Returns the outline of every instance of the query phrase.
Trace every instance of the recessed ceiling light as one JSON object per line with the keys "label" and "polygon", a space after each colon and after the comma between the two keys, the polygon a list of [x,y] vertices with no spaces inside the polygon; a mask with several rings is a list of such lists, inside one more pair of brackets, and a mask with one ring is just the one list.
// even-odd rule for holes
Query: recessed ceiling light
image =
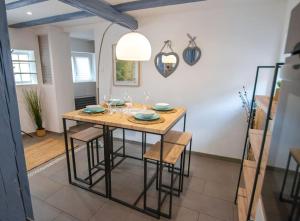
{"label": "recessed ceiling light", "polygon": [[32,12],[29,11],[25,13],[28,15],[32,15]]}

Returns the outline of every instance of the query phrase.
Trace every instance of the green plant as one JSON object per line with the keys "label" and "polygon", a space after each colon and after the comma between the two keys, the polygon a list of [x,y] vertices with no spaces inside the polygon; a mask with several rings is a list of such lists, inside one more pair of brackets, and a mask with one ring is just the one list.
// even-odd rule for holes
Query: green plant
{"label": "green plant", "polygon": [[277,83],[277,87],[280,88],[281,86],[281,81],[280,79]]}
{"label": "green plant", "polygon": [[29,90],[23,90],[23,92],[27,107],[27,110],[30,115],[34,121],[36,125],[37,129],[43,129],[42,112],[41,102],[38,94],[37,90],[31,89]]}

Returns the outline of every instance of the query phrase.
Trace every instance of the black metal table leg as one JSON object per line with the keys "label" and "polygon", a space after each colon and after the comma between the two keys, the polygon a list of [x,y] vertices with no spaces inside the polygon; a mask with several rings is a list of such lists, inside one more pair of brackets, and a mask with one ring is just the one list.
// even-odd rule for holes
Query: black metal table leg
{"label": "black metal table leg", "polygon": [[63,125],[64,135],[65,147],[65,151],[67,163],[67,164],[68,180],[71,185],[72,182],[71,174],[70,163],[69,155],[68,142],[68,137],[67,133],[66,120],[67,119],[63,118]]}
{"label": "black metal table leg", "polygon": [[298,166],[297,164],[296,171],[293,182],[291,191],[290,195],[292,199],[295,195],[295,187],[298,177],[299,169],[299,165]]}
{"label": "black metal table leg", "polygon": [[113,168],[114,166],[114,156],[113,151],[114,153],[113,148],[113,130],[111,130],[109,134],[110,136],[110,149],[111,153],[110,151],[111,157],[111,162]]}
{"label": "black metal table leg", "polygon": [[294,198],[293,199],[293,203],[289,218],[289,221],[293,221],[294,214],[298,204],[298,200],[300,188],[300,179],[299,181],[296,189],[296,193]]}
{"label": "black metal table leg", "polygon": [[289,169],[289,167],[291,159],[291,154],[289,153],[288,161],[287,162],[287,166],[286,168],[284,177],[282,187],[281,186],[280,199],[282,201],[284,201],[284,197],[283,196],[286,183],[288,173]]}
{"label": "black metal table leg", "polygon": [[125,137],[126,139],[125,134],[125,130],[123,127],[123,154],[124,158],[126,154],[125,143]]}
{"label": "black metal table leg", "polygon": [[164,139],[164,135],[161,135],[161,140],[160,153],[159,170],[159,178],[158,195],[158,209],[157,207],[158,214],[160,217],[161,209],[161,195],[162,179],[163,163],[163,149]]}
{"label": "black metal table leg", "polygon": [[147,159],[144,159],[144,209],[148,208],[147,207]]}
{"label": "black metal table leg", "polygon": [[104,142],[104,154],[105,168],[105,172],[106,190],[106,196],[109,198],[111,198],[111,168],[110,153],[111,149],[110,151],[110,134],[108,126],[103,126]]}

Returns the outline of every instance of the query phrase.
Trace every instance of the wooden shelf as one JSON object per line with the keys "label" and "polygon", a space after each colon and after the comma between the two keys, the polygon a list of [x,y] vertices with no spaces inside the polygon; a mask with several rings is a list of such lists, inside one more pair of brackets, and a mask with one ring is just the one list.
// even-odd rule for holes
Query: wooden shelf
{"label": "wooden shelf", "polygon": [[[259,108],[260,108],[267,114],[269,104],[270,100],[270,97],[269,96],[257,95],[256,94],[255,99],[256,103]],[[277,108],[278,102],[273,100],[272,108],[271,113],[271,118],[273,119],[275,117]]]}
{"label": "wooden shelf", "polygon": [[251,196],[252,192],[253,184],[255,176],[256,171],[256,167],[252,162],[254,161],[244,160],[243,170],[243,174],[245,185],[245,191],[247,196]]}
{"label": "wooden shelf", "polygon": [[[255,159],[257,161],[259,158],[261,147],[263,135],[263,131],[262,130],[250,129],[249,133],[249,137],[252,151]],[[263,158],[263,160],[267,161],[271,140],[271,133],[268,132],[266,139],[264,151]]]}
{"label": "wooden shelf", "polygon": [[238,202],[237,200],[238,206],[238,213],[239,221],[245,221],[247,217],[248,203],[247,197],[245,191],[246,193],[245,189],[240,187],[238,193]]}

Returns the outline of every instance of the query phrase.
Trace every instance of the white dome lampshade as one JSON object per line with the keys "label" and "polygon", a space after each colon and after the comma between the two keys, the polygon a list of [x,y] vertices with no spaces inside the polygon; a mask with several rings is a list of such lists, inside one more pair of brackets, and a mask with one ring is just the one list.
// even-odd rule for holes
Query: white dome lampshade
{"label": "white dome lampshade", "polygon": [[143,35],[139,33],[135,32],[131,32],[122,36],[119,40],[116,47],[116,56],[118,60],[137,61],[146,61],[150,60],[151,56],[151,46],[149,40]]}

